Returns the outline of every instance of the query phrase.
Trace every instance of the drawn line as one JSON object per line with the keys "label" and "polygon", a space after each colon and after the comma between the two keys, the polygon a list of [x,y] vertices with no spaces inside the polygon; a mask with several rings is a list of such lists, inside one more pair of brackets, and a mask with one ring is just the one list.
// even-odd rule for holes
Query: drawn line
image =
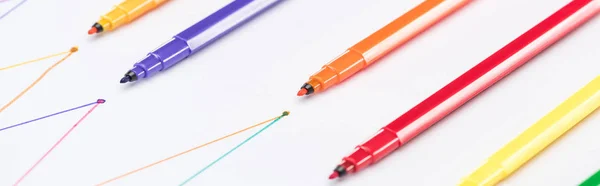
{"label": "drawn line", "polygon": [[104,99],[98,99],[103,101],[98,101],[89,111],[72,126],[56,143],[39,159],[33,166],[29,168],[27,172],[18,179],[13,186],[17,186],[27,175],[31,173],[33,169],[37,167],[37,165],[43,161],[59,144],[76,128],[92,111],[94,111],[97,106],[104,103]]}
{"label": "drawn line", "polygon": [[278,117],[270,123],[249,137],[233,148],[212,162],[206,166],[189,178],[178,186],[182,186],[186,184],[200,174],[205,171],[209,168],[240,147],[268,128],[285,116],[289,115],[289,111],[285,111],[282,115]]}
{"label": "drawn line", "polygon": [[2,19],[15,10],[19,7],[25,2],[28,0],[23,0],[20,2],[12,8],[0,16],[0,20]]}
{"label": "drawn line", "polygon": [[12,128],[26,124],[31,123],[35,121],[41,120],[46,118],[54,116],[68,112],[86,107],[96,104],[98,101],[95,102],[83,105],[69,109],[65,110],[52,114],[48,115],[38,118],[24,122],[10,126],[3,128],[0,129],[0,131],[6,130]]}
{"label": "drawn line", "polygon": [[76,47],[72,47],[67,55],[44,71],[35,81],[22,91],[15,97],[5,105],[4,106],[0,108],[0,113],[4,111],[6,109],[21,97],[32,88],[46,76],[46,74],[50,72],[51,70],[64,61],[73,54],[73,53],[78,51],[78,48]]}
{"label": "drawn line", "polygon": [[209,145],[216,142],[223,140],[238,134],[254,128],[260,126],[277,119],[281,117],[282,116],[278,116],[267,120],[237,131],[226,135],[211,141],[192,148],[163,159],[155,162],[134,170],[118,176],[108,180],[96,185],[97,186],[101,186],[109,183],[123,178],[133,174],[149,168],[164,162],[175,158],[188,153]]}
{"label": "drawn line", "polygon": [[67,52],[63,52],[55,54],[54,54],[47,56],[32,60],[16,64],[5,67],[0,68],[0,71],[9,69],[24,65],[39,61],[50,58],[57,56],[66,54],[70,52],[71,51],[65,51]]}

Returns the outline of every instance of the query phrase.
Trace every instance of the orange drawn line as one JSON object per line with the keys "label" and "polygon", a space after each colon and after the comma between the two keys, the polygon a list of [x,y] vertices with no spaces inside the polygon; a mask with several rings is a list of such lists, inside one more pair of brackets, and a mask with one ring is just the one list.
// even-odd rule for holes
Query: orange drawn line
{"label": "orange drawn line", "polygon": [[185,151],[178,153],[174,155],[155,162],[134,170],[118,176],[96,185],[99,186],[104,185],[114,181],[125,177],[135,173],[151,167],[177,157],[188,153],[206,146],[211,144],[225,139],[243,132],[248,130],[259,126],[274,120],[280,117],[281,116],[278,116],[248,127],[243,129],[229,134],[219,138],[206,143],[200,145]]}
{"label": "orange drawn line", "polygon": [[[6,104],[0,108],[0,113],[2,112],[10,106],[27,92],[32,88],[46,76],[46,74],[50,72],[51,70],[64,61],[73,54],[73,53],[78,51],[78,47],[72,47],[68,53],[67,55],[44,71],[37,79],[10,101]],[[35,60],[31,61],[30,61],[14,65],[11,66],[14,66],[9,68],[11,68],[28,63],[35,62]],[[40,59],[45,59],[51,56],[55,56],[59,54],[54,54],[56,55],[52,55],[45,57],[39,59],[42,60]],[[3,68],[6,69],[8,68]]]}
{"label": "orange drawn line", "polygon": [[47,56],[32,60],[23,62],[16,64],[5,67],[0,68],[0,71],[5,70],[11,69],[16,67],[32,63],[40,61],[46,59],[61,55],[63,55],[68,53],[71,51],[65,51],[67,52],[63,52],[55,54],[54,54]]}

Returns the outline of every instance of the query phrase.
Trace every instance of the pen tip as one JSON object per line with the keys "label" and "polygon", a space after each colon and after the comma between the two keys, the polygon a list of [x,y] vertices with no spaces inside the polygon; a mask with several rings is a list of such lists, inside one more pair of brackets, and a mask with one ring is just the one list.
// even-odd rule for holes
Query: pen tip
{"label": "pen tip", "polygon": [[307,89],[303,88],[302,88],[298,91],[297,96],[302,96],[307,95],[305,94],[309,91]]}
{"label": "pen tip", "polygon": [[339,173],[335,171],[329,176],[329,179],[334,179],[338,177],[339,175]]}
{"label": "pen tip", "polygon": [[130,81],[132,79],[128,76],[124,76],[120,81],[121,84],[125,83]]}
{"label": "pen tip", "polygon": [[91,27],[88,31],[88,35],[91,35],[97,33],[97,31],[98,31],[96,27]]}

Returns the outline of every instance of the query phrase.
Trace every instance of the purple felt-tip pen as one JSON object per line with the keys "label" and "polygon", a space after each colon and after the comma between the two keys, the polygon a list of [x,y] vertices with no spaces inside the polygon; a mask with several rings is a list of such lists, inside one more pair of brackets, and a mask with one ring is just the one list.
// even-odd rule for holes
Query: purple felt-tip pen
{"label": "purple felt-tip pen", "polygon": [[119,83],[133,82],[143,78],[147,78],[178,63],[190,55],[202,49],[221,37],[225,35],[244,23],[268,9],[282,0],[235,0],[222,8],[173,37],[167,42],[148,54],[145,58],[135,64],[133,68],[127,72]]}

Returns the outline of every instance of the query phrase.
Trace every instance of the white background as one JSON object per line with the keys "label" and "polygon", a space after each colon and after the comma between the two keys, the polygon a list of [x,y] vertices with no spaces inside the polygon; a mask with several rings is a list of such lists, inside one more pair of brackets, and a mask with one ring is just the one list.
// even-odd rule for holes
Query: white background
{"label": "white background", "polygon": [[[599,34],[600,18],[595,18],[495,85],[377,164],[341,180],[331,181],[326,178],[341,158],[379,129],[494,52],[569,2],[564,0],[476,0],[450,17],[342,84],[310,98],[297,98],[296,92],[312,73],[349,47],[418,4],[421,0],[291,0],[285,1],[182,63],[147,80],[130,85],[119,84],[118,80],[138,60],[172,36],[230,2],[226,0],[174,0],[130,24],[112,32],[90,37],[86,32],[98,18],[122,0],[30,0],[0,22],[0,67],[66,50],[77,44],[81,50],[56,68],[38,85],[0,115],[0,128],[104,98],[108,101],[99,107],[23,181],[21,185],[93,185],[139,167],[280,114],[285,109],[292,113],[192,181],[190,185],[315,186],[455,185],[497,150],[590,81],[600,73]],[[576,185],[600,168],[600,112],[595,112],[509,178],[501,185]],[[86,108],[16,128],[0,132],[0,185],[11,185],[90,108]],[[255,129],[117,181],[108,185],[177,185],[251,134]],[[58,58],[0,72],[0,105],[6,104]],[[3,13],[18,0],[0,3],[0,9]]]}

